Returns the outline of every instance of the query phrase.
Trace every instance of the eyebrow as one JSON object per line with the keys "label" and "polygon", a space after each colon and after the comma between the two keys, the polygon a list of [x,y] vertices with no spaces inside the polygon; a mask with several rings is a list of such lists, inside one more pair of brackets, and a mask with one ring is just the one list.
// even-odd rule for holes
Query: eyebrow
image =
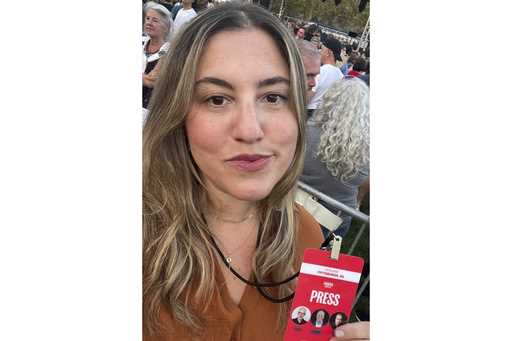
{"label": "eyebrow", "polygon": [[[202,83],[209,83],[230,89],[230,90],[234,90],[234,86],[228,82],[224,80],[218,78],[212,77],[205,77],[195,82],[195,87]],[[280,76],[274,77],[262,80],[257,83],[258,88],[269,86],[280,83],[285,83],[287,86],[290,83],[288,79]]]}
{"label": "eyebrow", "polygon": [[281,83],[285,83],[287,86],[290,83],[288,79],[280,76],[276,76],[268,79],[263,80],[259,82],[258,83],[258,87],[270,86],[276,84]]}

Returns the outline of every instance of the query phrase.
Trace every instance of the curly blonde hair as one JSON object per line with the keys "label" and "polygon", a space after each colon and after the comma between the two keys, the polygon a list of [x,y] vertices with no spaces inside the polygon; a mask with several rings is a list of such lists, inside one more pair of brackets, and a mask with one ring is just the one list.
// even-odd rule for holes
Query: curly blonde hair
{"label": "curly blonde hair", "polygon": [[369,89],[363,81],[357,78],[350,78],[334,82],[323,97],[323,102],[312,118],[313,123],[322,127],[322,132],[316,155],[325,164],[331,175],[340,181],[346,182],[355,175],[368,167],[370,158],[369,151],[370,140],[369,119]]}

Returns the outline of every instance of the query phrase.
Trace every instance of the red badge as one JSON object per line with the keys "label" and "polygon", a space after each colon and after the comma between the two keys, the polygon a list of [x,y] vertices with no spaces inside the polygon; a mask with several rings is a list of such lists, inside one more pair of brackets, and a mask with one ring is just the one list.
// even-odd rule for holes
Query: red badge
{"label": "red badge", "polygon": [[291,308],[284,341],[328,341],[333,335],[333,330],[338,326],[347,322],[350,315],[352,306],[358,286],[364,262],[363,258],[340,254],[338,260],[330,259],[330,251],[315,249],[306,249],[304,255],[294,299]]}

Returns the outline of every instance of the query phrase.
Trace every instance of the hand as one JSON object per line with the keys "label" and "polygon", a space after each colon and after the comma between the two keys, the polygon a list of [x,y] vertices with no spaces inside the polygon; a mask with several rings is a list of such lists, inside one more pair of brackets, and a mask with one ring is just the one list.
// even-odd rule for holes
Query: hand
{"label": "hand", "polygon": [[335,329],[335,337],[331,338],[330,341],[337,341],[366,340],[370,340],[370,326],[369,322],[357,322],[353,323],[349,323],[341,326]]}

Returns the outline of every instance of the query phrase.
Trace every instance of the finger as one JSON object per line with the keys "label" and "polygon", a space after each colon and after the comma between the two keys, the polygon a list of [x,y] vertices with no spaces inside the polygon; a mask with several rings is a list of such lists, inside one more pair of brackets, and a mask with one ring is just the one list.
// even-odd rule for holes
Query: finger
{"label": "finger", "polygon": [[369,340],[370,334],[369,322],[357,322],[355,323],[350,323],[343,325],[339,327],[335,330],[335,335],[338,339],[345,340]]}

